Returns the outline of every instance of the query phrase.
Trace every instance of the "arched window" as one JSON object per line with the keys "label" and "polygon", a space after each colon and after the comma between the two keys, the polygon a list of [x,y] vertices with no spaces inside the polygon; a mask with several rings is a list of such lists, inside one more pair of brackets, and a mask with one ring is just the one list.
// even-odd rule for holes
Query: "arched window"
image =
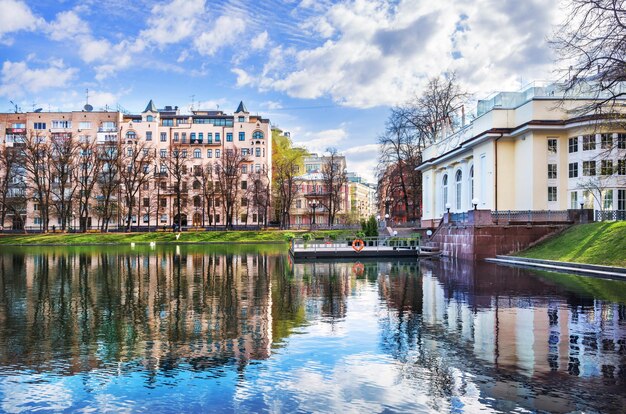
{"label": "arched window", "polygon": [[154,117],[152,115],[148,115],[146,118],[147,122],[152,122],[154,121]]}
{"label": "arched window", "polygon": [[443,177],[442,181],[442,185],[443,201],[442,206],[445,212],[446,206],[448,203],[448,176],[446,173]]}
{"label": "arched window", "polygon": [[455,177],[455,182],[456,182],[455,186],[456,200],[456,210],[459,211],[462,209],[462,172],[461,170],[457,170]]}
{"label": "arched window", "polygon": [[126,138],[128,139],[132,139],[132,140],[136,139],[136,133],[133,131],[128,131],[126,134]]}
{"label": "arched window", "polygon": [[472,201],[474,198],[474,166],[472,165],[469,170],[468,185],[469,192],[468,193],[469,197],[468,198],[468,205],[470,206],[472,205]]}
{"label": "arched window", "polygon": [[202,203],[201,197],[199,196],[195,196],[193,199],[194,207],[201,207]]}
{"label": "arched window", "polygon": [[253,135],[253,139],[263,139],[264,137],[264,136],[263,132],[259,131],[254,131]]}
{"label": "arched window", "polygon": [[199,149],[195,149],[193,153],[194,158],[201,158],[201,150]]}

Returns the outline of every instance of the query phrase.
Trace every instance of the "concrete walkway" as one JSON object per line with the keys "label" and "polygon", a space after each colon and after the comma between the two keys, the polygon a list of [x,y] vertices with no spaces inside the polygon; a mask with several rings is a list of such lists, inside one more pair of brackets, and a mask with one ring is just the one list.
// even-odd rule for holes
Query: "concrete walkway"
{"label": "concrete walkway", "polygon": [[499,255],[494,258],[484,259],[488,262],[509,265],[529,267],[558,272],[567,273],[574,273],[589,276],[608,278],[621,279],[626,280],[626,268],[610,266],[595,265],[578,263],[546,260],[521,257],[511,256]]}

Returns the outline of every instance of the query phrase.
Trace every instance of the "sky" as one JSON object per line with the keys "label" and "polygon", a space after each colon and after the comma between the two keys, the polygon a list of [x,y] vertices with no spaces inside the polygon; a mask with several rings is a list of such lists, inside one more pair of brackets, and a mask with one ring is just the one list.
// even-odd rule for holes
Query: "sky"
{"label": "sky", "polygon": [[120,108],[138,114],[151,98],[159,108],[170,105],[188,109],[218,109],[231,114],[242,99],[250,112],[270,119],[273,125],[290,132],[294,142],[318,153],[334,146],[347,157],[348,168],[373,182],[377,158],[377,138],[383,133],[390,106],[404,103],[418,93],[430,77],[455,71],[463,87],[478,99],[503,90],[517,90],[532,81],[554,78],[554,55],[547,42],[562,14],[557,1],[533,0],[289,0],[225,1],[191,0],[131,1],[113,0],[49,1],[0,0],[0,113],[13,111],[12,100],[23,110],[81,110],[89,89],[89,102],[96,110]]}

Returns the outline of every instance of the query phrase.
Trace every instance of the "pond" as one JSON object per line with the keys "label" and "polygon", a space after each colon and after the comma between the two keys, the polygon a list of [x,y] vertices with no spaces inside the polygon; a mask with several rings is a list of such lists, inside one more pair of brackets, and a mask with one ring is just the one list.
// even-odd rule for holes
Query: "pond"
{"label": "pond", "polygon": [[282,246],[203,246],[185,245],[125,248],[3,248],[0,254],[0,411],[253,412],[523,412],[622,411],[626,404],[626,283],[491,265],[448,261],[292,262]]}

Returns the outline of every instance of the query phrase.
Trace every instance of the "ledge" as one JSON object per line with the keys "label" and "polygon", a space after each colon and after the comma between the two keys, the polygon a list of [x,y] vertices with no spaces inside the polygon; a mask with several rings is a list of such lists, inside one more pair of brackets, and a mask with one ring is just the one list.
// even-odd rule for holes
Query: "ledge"
{"label": "ledge", "polygon": [[574,273],[589,276],[620,279],[626,279],[626,268],[621,267],[597,265],[580,263],[556,261],[529,258],[513,256],[499,255],[494,258],[485,259],[485,261],[493,263],[510,265],[537,268],[558,272]]}

